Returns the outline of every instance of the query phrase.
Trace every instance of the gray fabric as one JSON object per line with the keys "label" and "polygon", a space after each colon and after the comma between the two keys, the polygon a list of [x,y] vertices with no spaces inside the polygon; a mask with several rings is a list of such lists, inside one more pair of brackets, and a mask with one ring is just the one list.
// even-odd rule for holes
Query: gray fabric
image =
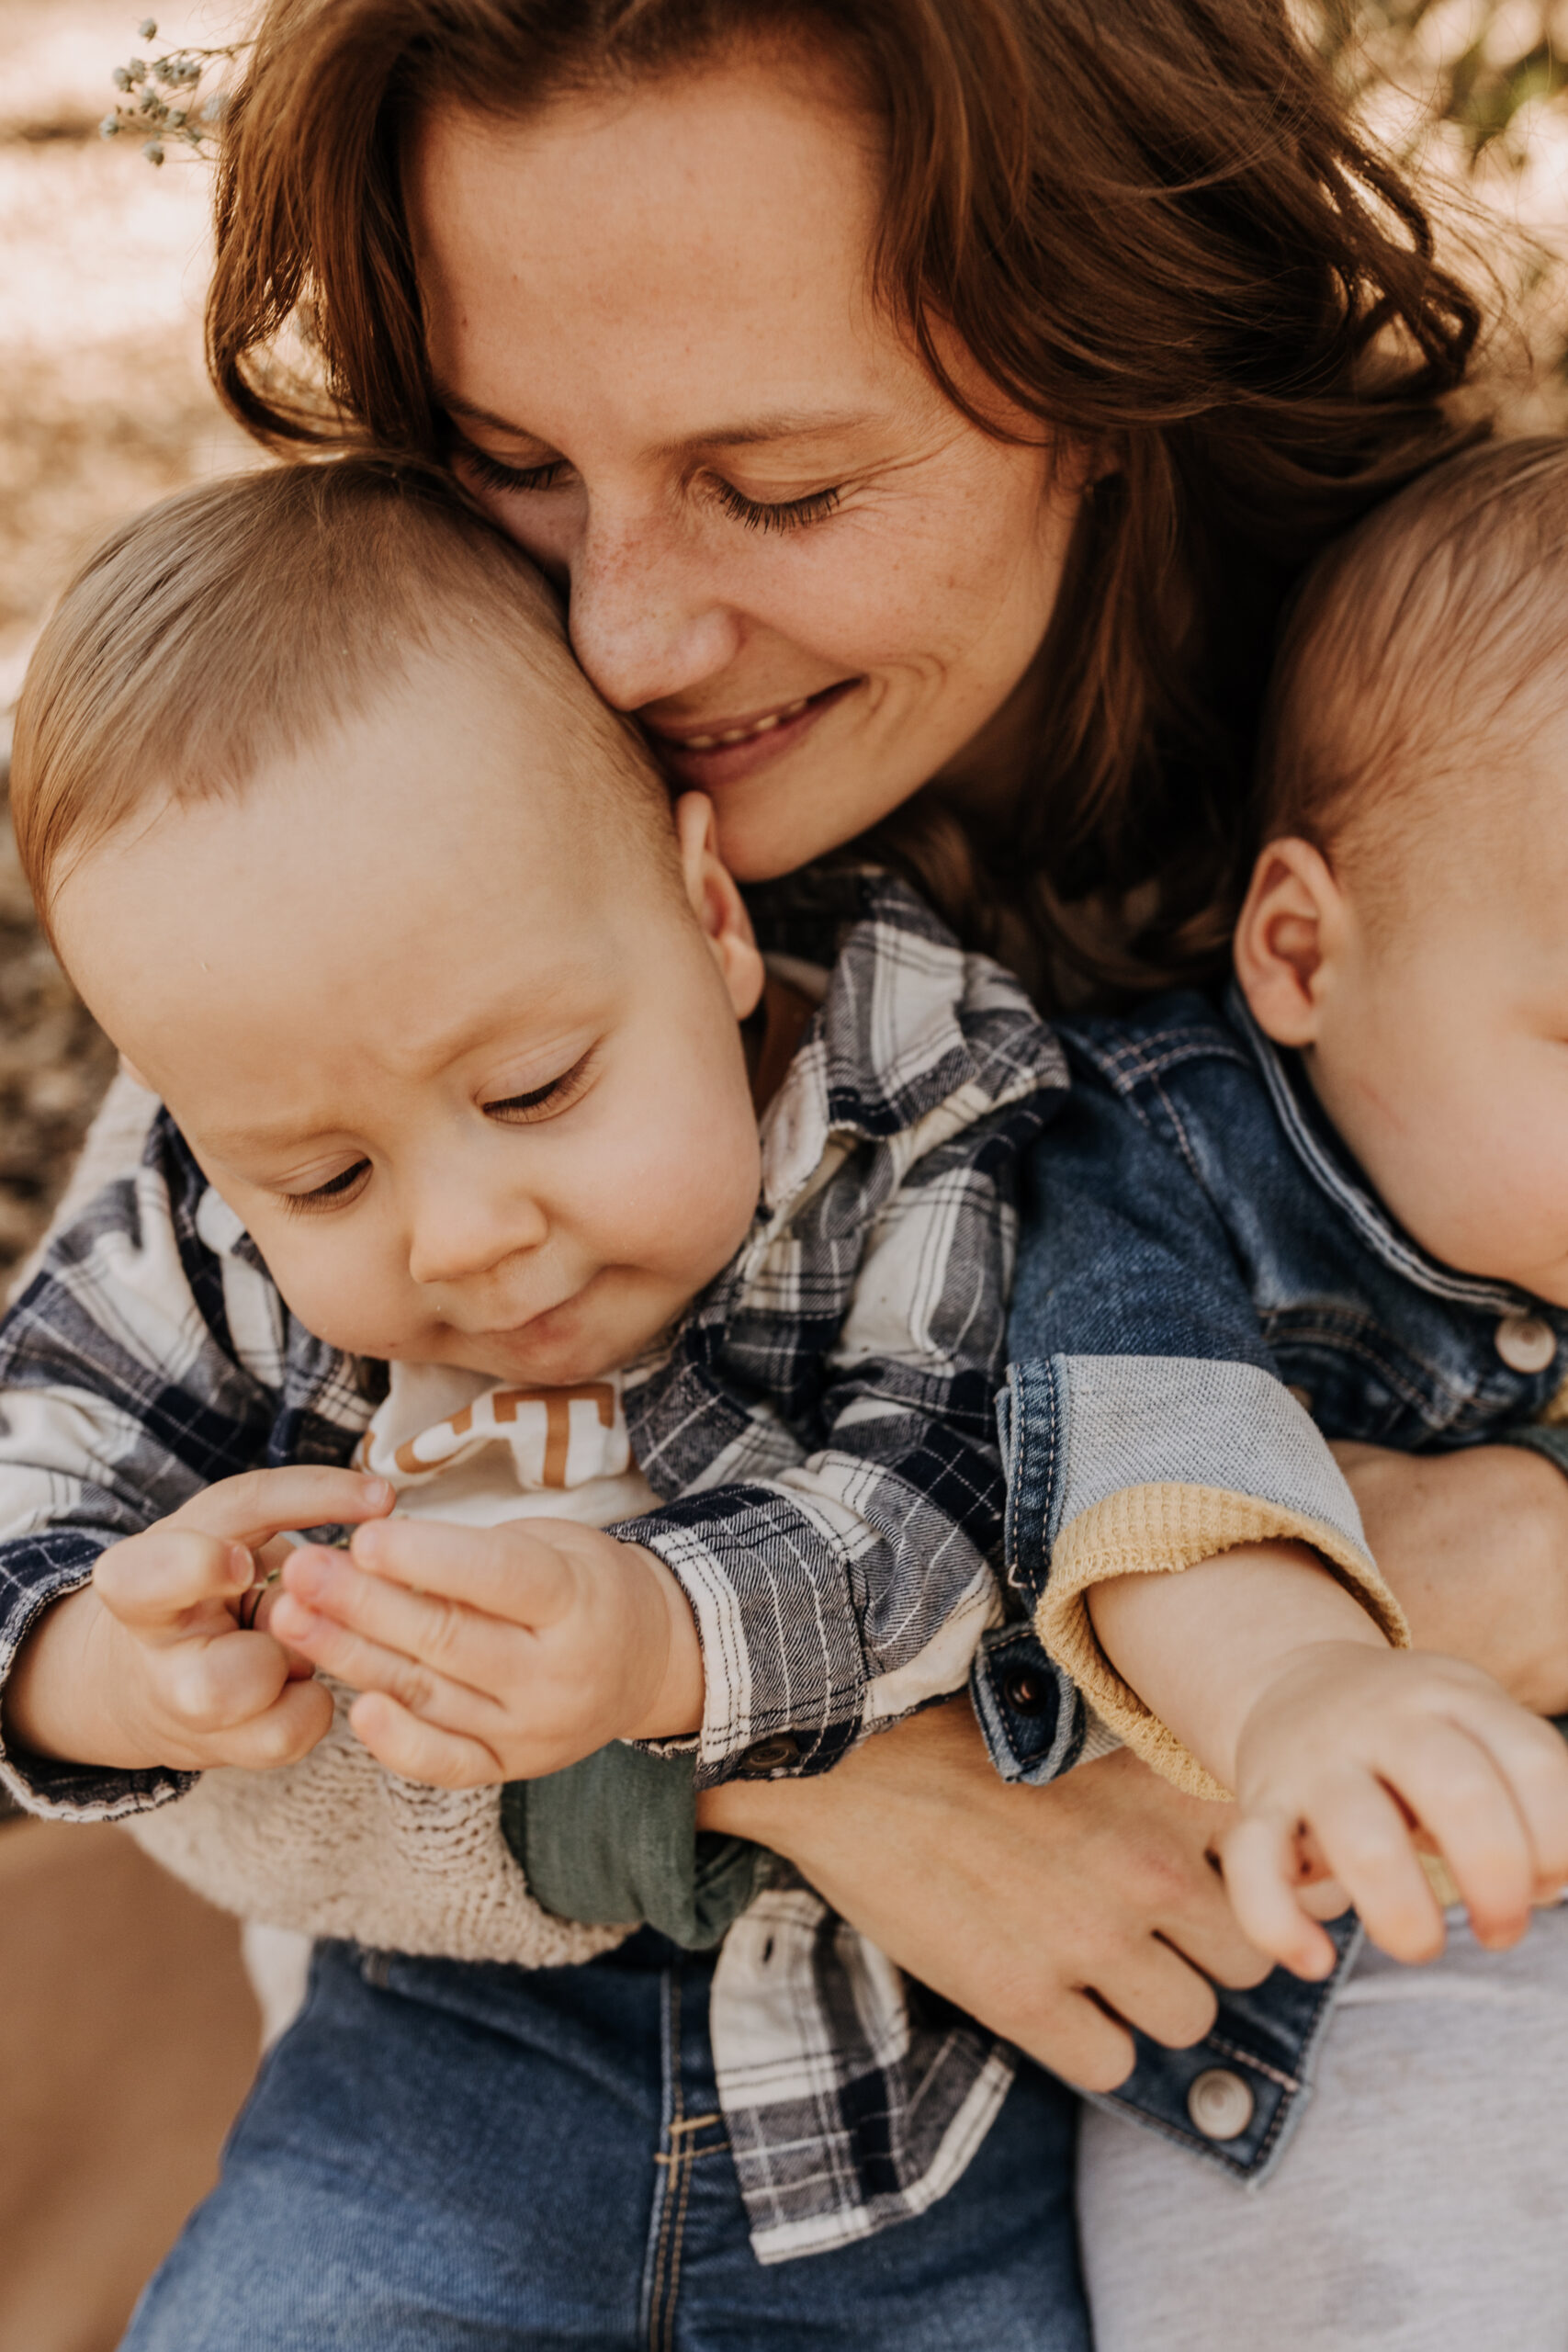
{"label": "gray fabric", "polygon": [[1129,1487],[1169,1482],[1240,1493],[1327,1524],[1359,1551],[1365,1551],[1365,1538],[1351,1491],[1310,1415],[1279,1380],[1256,1365],[1198,1356],[1065,1354],[1055,1359],[1063,1389],[1065,1430],[1059,1494],[1049,1532],[1057,1538],[1080,1513]]}
{"label": "gray fabric", "polygon": [[1568,1425],[1553,1423],[1531,1423],[1517,1426],[1498,1432],[1496,1442],[1516,1445],[1540,1453],[1568,1476]]}
{"label": "gray fabric", "polygon": [[1205,2164],[1099,2110],[1085,2109],[1079,2149],[1080,2224],[1098,2352],[1560,2352],[1568,2342],[1568,1907],[1540,1914],[1526,1941],[1510,1953],[1483,1953],[1454,1913],[1446,1956],[1426,1969],[1404,1969],[1369,1950],[1350,1975],[1323,2053],[1312,2106],[1267,2187],[1240,2190]]}
{"label": "gray fabric", "polygon": [[538,1903],[560,1917],[592,1925],[640,1919],[690,1950],[716,1945],[756,1893],[768,1857],[756,1845],[696,1830],[694,1757],[662,1757],[617,1743],[554,1775],[506,1786],[502,1800],[502,1830]]}

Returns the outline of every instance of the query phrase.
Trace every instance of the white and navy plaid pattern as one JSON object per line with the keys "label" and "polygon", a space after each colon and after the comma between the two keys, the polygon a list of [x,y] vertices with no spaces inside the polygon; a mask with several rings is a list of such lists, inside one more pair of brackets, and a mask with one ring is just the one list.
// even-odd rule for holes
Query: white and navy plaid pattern
{"label": "white and navy plaid pattern", "polygon": [[[690,1596],[702,1632],[708,1691],[698,1774],[825,1770],[860,1736],[963,1685],[982,1629],[994,1620],[1004,1492],[992,1403],[1002,1369],[1019,1157],[1061,1102],[1065,1062],[1015,982],[986,959],[966,956],[912,892],[888,876],[839,869],[755,894],[763,948],[830,973],[826,993],[763,1124],[763,1193],[749,1240],[658,1355],[628,1371],[625,1399],[635,1452],[654,1490],[676,1498],[624,1529],[664,1556]],[[258,1465],[345,1461],[386,1387],[385,1368],[324,1348],[285,1307],[249,1238],[162,1114],[138,1174],[107,1187],[55,1245],[0,1330],[0,1683],[40,1611],[89,1578],[96,1556],[219,1479]],[[923,2210],[957,2177],[1006,2095],[1012,2062],[1002,2046],[901,1977],[813,1895],[785,1879],[761,1900],[769,1927],[720,1958],[713,2019],[726,2115],[760,2256],[773,2260],[843,2243]],[[0,1777],[31,1811],[109,1818],[166,1801],[189,1782],[175,1770],[121,1772],[0,1754]]]}

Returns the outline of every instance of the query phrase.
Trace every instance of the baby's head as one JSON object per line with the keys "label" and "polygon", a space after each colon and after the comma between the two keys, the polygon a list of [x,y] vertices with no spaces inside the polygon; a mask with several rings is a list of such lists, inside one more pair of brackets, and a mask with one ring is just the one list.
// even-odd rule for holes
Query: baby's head
{"label": "baby's head", "polygon": [[1381,507],[1330,552],[1309,578],[1283,639],[1266,719],[1260,790],[1263,842],[1235,941],[1237,973],[1256,1018],[1275,1041],[1300,1048],[1323,1106],[1397,1219],[1428,1252],[1450,1265],[1568,1306],[1568,442],[1534,438],[1483,446],[1432,471]]}
{"label": "baby's head", "polygon": [[352,460],[254,473],[181,495],[124,529],[87,563],[43,634],[18,707],[12,787],[18,847],[40,911],[88,1005],[125,1056],[168,1105],[205,1172],[250,1230],[289,1306],[321,1338],[348,1350],[557,1385],[592,1377],[637,1355],[722,1267],[746,1234],[758,1199],[758,1143],[739,1023],[757,1003],[762,971],[742,905],[715,852],[707,803],[690,795],[675,812],[634,734],[599,702],[572,661],[550,595],[519,553],[424,476]]}

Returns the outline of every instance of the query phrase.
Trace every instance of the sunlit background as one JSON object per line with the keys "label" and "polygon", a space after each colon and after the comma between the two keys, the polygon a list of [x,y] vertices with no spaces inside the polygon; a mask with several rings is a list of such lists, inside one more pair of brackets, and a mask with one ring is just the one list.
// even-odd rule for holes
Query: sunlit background
{"label": "sunlit background", "polygon": [[[152,498],[255,455],[212,400],[201,366],[200,311],[208,254],[209,161],[164,131],[161,165],[142,154],[156,123],[100,136],[106,114],[136,109],[146,79],[117,91],[113,69],[241,39],[247,11],[231,0],[193,0],[145,37],[122,0],[0,0],[0,777],[8,760],[10,708],[42,616],[77,556],[106,528]],[[211,2174],[220,2136],[254,2067],[257,2027],[230,1927],[172,1887],[114,1834],[12,1822],[0,1828],[0,2352],[109,2352],[137,2288]],[[1498,349],[1519,422],[1568,424],[1568,0],[1303,0],[1299,20],[1355,95],[1370,130],[1442,189],[1452,237],[1495,273],[1519,325]],[[112,1062],[37,935],[6,828],[0,829],[0,1283],[34,1245]]]}

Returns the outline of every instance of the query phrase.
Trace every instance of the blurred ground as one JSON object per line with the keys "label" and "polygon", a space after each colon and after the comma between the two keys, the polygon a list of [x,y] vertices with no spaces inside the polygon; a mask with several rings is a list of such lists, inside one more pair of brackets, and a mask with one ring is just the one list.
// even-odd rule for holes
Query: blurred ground
{"label": "blurred ground", "polygon": [[[260,2029],[231,1923],[158,1873],[118,1832],[0,1821],[0,2352],[110,2352],[138,2290],[216,2173],[220,2141],[254,2073]],[[9,710],[39,620],[79,552],[117,519],[197,476],[251,458],[250,445],[223,420],[207,388],[200,360],[199,307],[205,271],[208,167],[178,155],[158,172],[96,132],[112,98],[109,71],[137,48],[135,6],[99,0],[0,0],[0,773],[9,757]],[[113,1064],[39,937],[0,810],[0,1284],[37,1236]],[[221,19],[210,12],[169,28],[178,38],[221,38]]]}
{"label": "blurred ground", "polygon": [[[155,171],[125,141],[102,141],[96,128],[114,98],[109,72],[138,47],[133,0],[0,0],[0,767],[8,756],[10,709],[41,616],[79,554],[115,521],[197,476],[254,458],[252,445],[220,415],[201,366],[199,315],[207,257],[208,165],[184,152]],[[6,827],[0,834],[0,1278],[32,1245],[113,1062],[37,934]],[[166,28],[174,39],[222,40],[233,9],[190,7]]]}

